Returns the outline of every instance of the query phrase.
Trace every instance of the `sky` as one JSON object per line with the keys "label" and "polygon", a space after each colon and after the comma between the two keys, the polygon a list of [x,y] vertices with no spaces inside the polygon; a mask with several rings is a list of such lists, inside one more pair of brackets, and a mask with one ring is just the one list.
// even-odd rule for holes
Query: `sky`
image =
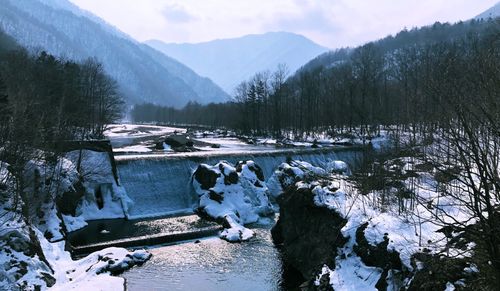
{"label": "sky", "polygon": [[358,45],[396,33],[403,29],[432,24],[436,21],[445,22],[453,22],[470,19],[494,5],[499,0],[69,0],[82,8],[90,11],[139,41],[157,39],[169,43],[195,43],[217,39],[238,37],[248,34],[257,34],[273,31],[286,31],[303,35],[321,45],[332,48]]}

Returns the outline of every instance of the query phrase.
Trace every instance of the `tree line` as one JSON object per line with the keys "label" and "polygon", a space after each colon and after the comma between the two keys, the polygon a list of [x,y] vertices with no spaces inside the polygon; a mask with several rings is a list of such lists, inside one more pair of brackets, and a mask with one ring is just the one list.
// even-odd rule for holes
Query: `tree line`
{"label": "tree line", "polygon": [[[58,143],[70,140],[86,140],[102,138],[107,125],[120,119],[124,108],[124,102],[117,88],[116,82],[106,75],[102,66],[95,58],[79,62],[58,58],[43,51],[34,53],[18,46],[6,34],[0,33],[0,170],[7,169],[15,181],[16,193],[6,193],[13,196],[16,205],[21,205],[24,218],[28,220],[31,205],[35,202],[35,193],[27,193],[27,186],[25,179],[27,165],[30,161],[50,167],[56,165],[60,154]],[[0,191],[3,184],[7,181],[0,181]],[[58,174],[54,170],[55,180]],[[47,184],[55,181],[46,181]]]}
{"label": "tree line", "polygon": [[[287,70],[282,65],[274,72],[263,72],[242,83],[236,88],[233,100],[227,103],[203,105],[191,103],[180,109],[149,104],[136,105],[132,111],[132,119],[141,122],[160,122],[182,124],[201,124],[216,127],[225,127],[248,134],[259,134],[280,137],[287,135],[293,137],[311,135],[317,132],[341,133],[359,131],[362,135],[375,134],[384,126],[395,125],[404,130],[424,131],[426,127],[435,127],[444,121],[439,97],[431,86],[438,79],[446,83],[452,80],[442,80],[442,72],[437,71],[435,64],[449,57],[449,52],[462,51],[457,57],[471,64],[466,68],[477,67],[470,55],[478,53],[479,45],[484,49],[492,48],[491,39],[497,37],[499,24],[497,19],[480,21],[461,22],[453,25],[439,23],[419,29],[405,30],[396,35],[352,49],[341,49],[321,56],[288,78]],[[478,72],[467,68],[461,74],[473,77]]]}

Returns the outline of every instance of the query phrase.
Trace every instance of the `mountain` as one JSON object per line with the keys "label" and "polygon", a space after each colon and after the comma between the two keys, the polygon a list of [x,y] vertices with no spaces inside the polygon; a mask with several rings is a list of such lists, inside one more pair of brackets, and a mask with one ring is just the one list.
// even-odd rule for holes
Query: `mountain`
{"label": "mountain", "polygon": [[265,34],[244,36],[239,38],[217,40],[193,44],[186,43],[182,44],[168,44],[158,40],[150,40],[145,43],[187,65],[200,75],[208,77],[229,93],[233,93],[234,89],[241,81],[246,80],[259,71],[276,69],[277,65],[283,63],[287,65],[291,74],[313,58],[329,50],[300,35],[284,32],[271,32]]}
{"label": "mountain", "polygon": [[[451,41],[463,38],[464,35],[471,34],[479,34],[490,28],[495,27],[495,24],[500,23],[500,20],[494,20],[485,19],[474,21],[461,21],[454,24],[437,22],[431,25],[425,26],[418,28],[413,28],[410,30],[405,29],[394,35],[387,36],[387,37],[368,43],[374,45],[377,51],[382,54],[390,51],[394,51],[414,46],[421,46],[430,45],[446,41]],[[342,48],[336,50],[327,52],[320,55],[310,61],[301,67],[291,79],[298,76],[305,72],[321,73],[322,71],[330,69],[349,60],[356,48]]]}
{"label": "mountain", "polygon": [[150,102],[162,105],[181,107],[189,101],[196,101],[200,103],[219,102],[226,101],[229,97],[226,93],[209,79],[201,77],[181,63],[154,50],[149,47],[134,40],[130,37],[89,12],[80,9],[67,0],[3,0],[0,9],[0,28],[17,41],[21,46],[33,49],[42,49],[54,55],[63,57],[78,61],[93,57],[100,61],[109,75],[118,81],[120,88],[130,103]]}
{"label": "mountain", "polygon": [[491,18],[500,17],[500,2],[499,2],[492,7],[475,17],[476,19],[487,18]]}

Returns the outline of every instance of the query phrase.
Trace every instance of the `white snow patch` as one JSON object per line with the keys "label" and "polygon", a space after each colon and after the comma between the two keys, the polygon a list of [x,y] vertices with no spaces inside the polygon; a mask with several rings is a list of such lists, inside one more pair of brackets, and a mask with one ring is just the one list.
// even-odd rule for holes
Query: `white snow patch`
{"label": "white snow patch", "polygon": [[[224,231],[220,237],[231,241],[238,240],[246,240],[253,236],[253,232],[243,227],[245,224],[257,222],[261,216],[266,216],[275,213],[268,199],[269,191],[264,181],[260,180],[254,171],[259,167],[252,161],[241,162],[240,171],[225,161],[222,161],[213,166],[201,164],[199,168],[204,168],[208,171],[215,173],[218,177],[214,186],[206,190],[201,188],[202,185],[193,178],[193,185],[199,197],[199,208],[203,210],[208,215],[216,219],[225,219],[229,225],[229,229]],[[231,174],[232,179],[237,178],[237,182],[226,183]]]}

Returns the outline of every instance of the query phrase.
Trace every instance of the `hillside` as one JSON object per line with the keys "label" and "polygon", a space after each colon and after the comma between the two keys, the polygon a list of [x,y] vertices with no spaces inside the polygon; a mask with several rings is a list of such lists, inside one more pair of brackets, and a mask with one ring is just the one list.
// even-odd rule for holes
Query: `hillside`
{"label": "hillside", "polygon": [[88,12],[82,10],[65,0],[28,0],[24,1],[4,0],[0,9],[0,28],[15,39],[19,44],[30,49],[45,50],[53,55],[66,57],[77,61],[93,57],[97,58],[104,66],[107,73],[119,82],[120,88],[130,103],[152,102],[158,104],[180,107],[191,101],[206,103],[228,100],[228,96],[210,80],[199,76],[186,66],[170,58],[158,53],[146,46],[135,41],[115,28]]}
{"label": "hillside", "polygon": [[274,70],[278,64],[286,64],[291,74],[308,61],[320,54],[329,50],[300,35],[283,32],[272,32],[264,34],[243,36],[239,38],[215,40],[208,42],[192,44],[188,43],[180,44],[167,44],[157,40],[152,40],[145,42],[150,46],[187,65],[199,74],[210,78],[227,92],[231,94],[236,86],[240,82],[249,78],[257,72],[267,70]]}
{"label": "hillside", "polygon": [[477,19],[492,18],[499,17],[500,15],[500,2],[499,2],[492,7],[475,17]]}

